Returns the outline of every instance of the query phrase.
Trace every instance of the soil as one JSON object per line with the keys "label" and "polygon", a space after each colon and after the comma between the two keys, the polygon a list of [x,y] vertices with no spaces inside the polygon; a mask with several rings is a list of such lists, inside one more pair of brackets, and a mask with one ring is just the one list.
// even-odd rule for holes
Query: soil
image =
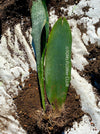
{"label": "soil", "polygon": [[68,0],[68,2],[65,2],[65,0],[49,0],[48,5],[48,12],[52,6],[52,10],[54,7],[55,11],[55,14],[59,17],[61,17],[63,13],[66,17],[67,13],[68,12],[64,12],[64,10],[61,10],[61,7],[65,7],[65,8],[69,6],[70,5],[76,4],[76,6],[79,2],[80,1],[82,0]]}
{"label": "soil", "polygon": [[100,47],[97,46],[97,43],[93,44],[89,44],[91,45],[87,46],[88,52],[89,50],[89,55],[85,56],[87,60],[89,63],[89,64],[85,66],[84,72],[82,73],[87,80],[91,83],[92,83],[92,84],[94,88],[94,89],[99,96],[100,94]]}
{"label": "soil", "polygon": [[[0,35],[2,35],[7,28],[8,27],[13,27],[15,24],[20,23],[21,23],[22,19],[24,24],[25,24],[25,29],[23,30],[27,30],[31,25],[30,10],[30,9],[32,5],[32,0],[9,0],[11,1],[7,0],[0,0]],[[56,15],[58,15],[60,17],[65,12],[60,9],[62,7],[68,7],[66,6],[76,4],[81,0],[67,0],[69,1],[65,3],[65,1],[63,0],[53,0],[55,1],[50,0],[48,1],[47,2],[48,8],[48,12],[49,12],[51,7],[55,8]],[[67,12],[64,14],[67,15]]]}
{"label": "soil", "polygon": [[13,27],[15,24],[20,23],[21,23],[22,20],[23,22],[24,24],[25,22],[25,27],[24,31],[25,30],[31,26],[30,16],[30,12],[28,0],[20,0],[22,1],[18,0],[9,0],[11,1],[7,0],[0,0],[0,29],[1,29],[0,33],[1,31],[0,35],[4,33],[5,30],[9,27]]}
{"label": "soil", "polygon": [[80,100],[80,98],[76,93],[75,89],[71,86],[70,87],[67,96],[65,104],[60,111],[54,111],[48,107],[45,114],[43,111],[41,105],[41,103],[39,89],[37,76],[37,72],[30,69],[30,75],[29,79],[25,81],[25,86],[19,85],[22,89],[17,97],[14,97],[15,103],[17,107],[18,118],[22,126],[27,132],[29,134],[50,134],[48,133],[56,134],[54,133],[60,134],[65,128],[67,125],[67,128],[72,127],[74,121],[80,122],[81,121],[81,117],[85,114],[84,113],[81,109]]}
{"label": "soil", "polygon": [[[91,83],[94,88],[93,89],[94,92],[96,96],[97,100],[97,105],[98,107],[98,103],[100,100],[100,47],[98,47],[98,43],[97,42],[94,44],[90,44],[92,43],[88,42],[89,45],[87,45],[89,46],[85,45],[88,51],[89,55],[84,55],[84,56],[87,60],[89,64],[84,67],[84,71],[80,72],[81,71],[78,71],[80,75],[86,79],[89,83]],[[87,32],[86,27],[85,29],[83,25],[78,25],[78,27],[80,30],[82,34]],[[96,32],[97,32],[98,27],[100,27],[100,20],[98,23],[94,24]]]}

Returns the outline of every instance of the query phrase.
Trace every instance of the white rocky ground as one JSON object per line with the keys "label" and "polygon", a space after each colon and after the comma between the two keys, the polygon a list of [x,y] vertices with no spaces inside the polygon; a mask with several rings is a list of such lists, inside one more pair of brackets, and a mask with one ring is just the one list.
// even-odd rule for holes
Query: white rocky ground
{"label": "white rocky ground", "polygon": [[[100,45],[100,27],[99,27],[96,32],[94,24],[98,22],[100,22],[100,0],[82,0],[77,4],[79,5],[72,5],[65,9],[62,7],[63,10],[68,11],[68,15],[71,16],[77,15],[78,16],[83,15],[83,17],[77,21],[73,19],[68,20],[70,25],[72,28],[72,34],[73,38],[72,49],[73,57],[72,62],[72,66],[75,68],[72,68],[72,77],[71,82],[72,86],[76,89],[77,94],[79,94],[81,100],[82,110],[90,115],[92,119],[92,121],[90,121],[90,117],[86,115],[84,115],[83,120],[78,124],[75,122],[72,129],[64,132],[65,134],[69,133],[70,134],[97,134],[100,130],[100,108],[97,107],[96,102],[96,97],[93,91],[93,88],[91,84],[89,84],[87,80],[80,76],[77,70],[81,70],[80,71],[84,70],[84,65],[89,64],[83,56],[84,54],[88,54],[88,52],[85,46],[86,45],[88,45],[88,41],[92,42],[93,43],[97,42],[99,47]],[[18,91],[20,90],[18,78],[22,74],[21,79],[22,83],[29,75],[29,71],[28,73],[29,66],[36,70],[36,65],[32,51],[32,49],[28,46],[30,45],[32,40],[31,35],[31,29],[27,30],[25,35],[29,38],[28,42],[21,30],[21,25],[17,24],[14,28],[15,35],[13,36],[10,28],[3,34],[0,43],[0,134],[26,134],[25,130],[23,130],[21,126],[17,120],[12,116],[15,111],[16,108],[13,102],[12,96],[17,95],[18,95]],[[50,16],[50,23],[52,27],[56,21],[58,17],[55,15],[55,11],[51,9]],[[77,24],[82,24],[87,30],[86,32],[82,34],[80,30],[78,29]],[[82,14],[84,14],[82,8],[88,6],[90,6],[89,11],[85,12],[86,17]],[[11,54],[9,50],[12,50],[12,54]],[[94,123],[95,125],[92,124]]]}

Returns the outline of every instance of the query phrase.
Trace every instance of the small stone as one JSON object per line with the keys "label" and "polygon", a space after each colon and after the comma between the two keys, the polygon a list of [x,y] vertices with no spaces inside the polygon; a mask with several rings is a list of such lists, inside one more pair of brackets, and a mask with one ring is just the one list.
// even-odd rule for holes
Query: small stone
{"label": "small stone", "polygon": [[51,132],[53,129],[53,127],[48,127],[48,128]]}
{"label": "small stone", "polygon": [[29,115],[29,118],[33,117],[31,116],[33,115]]}
{"label": "small stone", "polygon": [[38,88],[35,89],[38,90]]}
{"label": "small stone", "polygon": [[29,87],[31,87],[31,84],[29,82]]}
{"label": "small stone", "polygon": [[79,100],[80,99],[80,95],[76,95],[78,96],[75,96],[75,100]]}
{"label": "small stone", "polygon": [[27,127],[27,125],[24,125],[24,127]]}
{"label": "small stone", "polygon": [[27,113],[24,113],[24,115],[27,115]]}
{"label": "small stone", "polygon": [[49,120],[50,117],[46,115],[44,115],[44,119],[47,120]]}
{"label": "small stone", "polygon": [[91,126],[95,126],[93,122],[91,122]]}
{"label": "small stone", "polygon": [[21,111],[18,113],[21,114],[23,112]]}

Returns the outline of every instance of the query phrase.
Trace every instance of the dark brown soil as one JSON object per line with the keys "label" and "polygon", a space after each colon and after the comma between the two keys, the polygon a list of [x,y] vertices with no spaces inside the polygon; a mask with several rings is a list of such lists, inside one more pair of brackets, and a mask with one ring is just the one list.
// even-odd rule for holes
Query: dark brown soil
{"label": "dark brown soil", "polygon": [[85,56],[87,59],[89,63],[89,64],[85,66],[84,72],[82,73],[89,82],[91,82],[94,87],[96,92],[97,92],[98,95],[100,95],[100,49],[97,45],[97,43],[93,44],[89,44],[91,45],[87,46],[88,52],[89,50],[89,55]]}
{"label": "dark brown soil", "polygon": [[16,24],[21,22],[23,19],[23,23],[25,23],[25,30],[31,26],[30,16],[29,1],[27,0],[0,0],[0,26],[1,32],[0,30],[0,35],[4,33],[4,32],[8,27],[12,27]]}
{"label": "dark brown soil", "polygon": [[[87,79],[89,82],[90,83],[93,85],[95,93],[96,93],[96,96],[97,94],[100,102],[100,47],[98,47],[98,43],[97,42],[94,44],[90,44],[92,43],[88,42],[88,46],[86,45],[85,45],[89,53],[89,55],[84,55],[84,56],[87,60],[89,64],[84,67],[84,71],[82,72],[78,71],[83,78],[84,76],[86,80]],[[82,34],[81,35],[82,37],[83,33],[86,33],[87,31],[87,29],[83,26],[85,25],[80,24],[82,25],[77,25],[77,26],[80,30]],[[100,19],[99,22],[93,25],[95,26],[95,30],[97,33],[97,30],[100,26]],[[89,7],[87,7],[89,6],[85,7],[84,11],[87,11]]]}
{"label": "dark brown soil", "polygon": [[59,17],[63,15],[61,14],[67,15],[67,11],[65,14],[64,11],[60,9],[62,8],[60,7],[65,7],[65,8],[69,6],[69,5],[78,4],[80,0],[68,0],[68,2],[65,2],[65,0],[49,0],[48,5],[48,9],[49,11],[52,6],[55,10],[55,14]]}
{"label": "dark brown soil", "polygon": [[[23,22],[25,25],[25,30],[29,27],[31,26],[30,10],[30,9],[32,5],[32,0],[0,0],[0,35],[4,33],[4,32],[9,26],[12,27],[16,24],[21,22],[22,20],[25,22]],[[61,9],[59,8],[63,7],[67,7],[69,5],[75,4],[79,3],[80,0],[68,0],[68,2],[65,2],[65,0],[49,0],[48,2],[47,0],[48,10],[49,11],[51,7],[55,8],[56,13],[59,17],[63,15],[62,14],[65,12],[61,11]],[[67,15],[67,13],[64,14]]]}
{"label": "dark brown soil", "polygon": [[65,104],[60,111],[54,111],[50,109],[45,113],[43,111],[41,105],[39,91],[38,86],[37,73],[34,71],[30,70],[30,75],[29,79],[25,81],[25,85],[23,88],[21,84],[20,87],[22,87],[22,90],[20,91],[18,96],[14,98],[16,106],[17,106],[17,111],[19,118],[19,120],[22,126],[27,132],[29,134],[47,134],[51,133],[53,134],[57,133],[57,134],[62,132],[65,127],[72,127],[74,121],[80,122],[81,120],[81,118],[84,114],[82,110],[81,111],[80,98],[76,93],[75,89],[71,86],[70,86]]}

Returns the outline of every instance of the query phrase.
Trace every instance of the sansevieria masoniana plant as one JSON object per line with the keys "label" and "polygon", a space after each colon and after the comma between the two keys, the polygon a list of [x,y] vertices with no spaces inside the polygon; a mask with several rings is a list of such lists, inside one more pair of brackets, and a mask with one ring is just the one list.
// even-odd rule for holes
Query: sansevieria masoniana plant
{"label": "sansevieria masoniana plant", "polygon": [[69,85],[71,77],[71,51],[72,37],[70,28],[66,18],[59,18],[52,29],[50,35],[49,34],[49,27],[48,14],[46,4],[46,0],[37,0],[33,2],[31,13],[32,23],[32,28],[33,48],[35,49],[36,55],[37,68],[38,76],[40,87],[42,102],[43,107],[44,111],[46,109],[45,102],[45,98],[44,87],[45,87],[47,98],[49,102],[52,106],[53,108],[58,107],[60,110],[60,108],[65,101]]}

